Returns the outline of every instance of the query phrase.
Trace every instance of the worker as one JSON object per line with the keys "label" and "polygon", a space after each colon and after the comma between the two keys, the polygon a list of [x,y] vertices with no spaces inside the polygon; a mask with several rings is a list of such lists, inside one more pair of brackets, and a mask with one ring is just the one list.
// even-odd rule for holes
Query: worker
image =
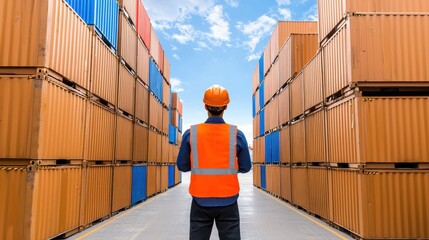
{"label": "worker", "polygon": [[210,239],[213,223],[216,223],[220,240],[233,240],[240,239],[240,219],[237,201],[240,188],[237,173],[245,173],[250,171],[251,164],[247,141],[244,135],[236,126],[225,123],[223,115],[230,100],[226,89],[218,85],[214,85],[206,89],[203,100],[209,118],[203,123],[194,125],[184,133],[177,159],[177,166],[180,171],[185,172],[191,171],[191,179],[188,193],[193,197],[190,214],[190,240],[206,240]]}

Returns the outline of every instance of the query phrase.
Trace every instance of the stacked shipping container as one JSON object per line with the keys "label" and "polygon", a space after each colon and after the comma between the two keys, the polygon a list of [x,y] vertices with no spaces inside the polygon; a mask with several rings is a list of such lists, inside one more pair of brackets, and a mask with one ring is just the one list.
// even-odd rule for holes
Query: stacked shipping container
{"label": "stacked shipping container", "polygon": [[[284,104],[279,104],[280,154],[280,194],[270,181],[277,178],[277,172],[273,173],[266,161],[266,156],[272,155],[266,147],[262,148],[260,142],[269,135],[272,127],[267,121],[254,126],[254,162],[263,163],[254,167],[254,184],[314,214],[348,230],[351,234],[363,239],[412,238],[429,238],[427,227],[429,212],[425,205],[428,196],[429,158],[426,147],[429,136],[426,122],[429,116],[429,77],[424,56],[429,55],[426,30],[429,26],[429,4],[424,1],[403,2],[394,0],[372,1],[337,1],[319,0],[319,49],[315,48],[309,62],[290,79],[284,78],[294,60],[284,61],[279,54],[280,87],[278,96],[286,98]],[[257,116],[273,102],[268,99],[268,104],[254,110]],[[253,73],[253,91],[258,93],[257,76]],[[264,128],[265,134],[259,131]]]}
{"label": "stacked shipping container", "polygon": [[[0,212],[6,213],[1,216],[0,239],[45,239],[61,235],[67,236],[115,213],[136,204],[157,193],[164,191],[180,182],[180,173],[174,170],[178,147],[168,143],[168,110],[170,106],[169,63],[163,52],[158,52],[153,71],[157,71],[160,77],[151,80],[149,68],[154,55],[149,52],[150,40],[150,21],[140,0],[117,1],[100,1],[96,0],[81,2],[70,0],[66,1],[32,1],[30,8],[25,1],[1,2],[0,8],[9,14],[1,14],[1,22],[14,24],[5,28],[6,33],[0,40],[1,55],[0,64],[0,183],[2,187]],[[157,146],[154,154],[149,160],[149,146]],[[161,92],[150,88],[151,81]],[[45,14],[31,14],[31,10]],[[17,31],[21,34],[11,34]]]}

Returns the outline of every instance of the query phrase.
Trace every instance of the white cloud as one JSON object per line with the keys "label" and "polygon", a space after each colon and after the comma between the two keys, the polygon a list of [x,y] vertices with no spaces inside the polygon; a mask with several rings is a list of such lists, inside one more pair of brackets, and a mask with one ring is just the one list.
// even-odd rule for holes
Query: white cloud
{"label": "white cloud", "polygon": [[248,57],[247,55],[247,61],[249,62],[255,60],[259,60],[261,56],[261,54],[259,51],[258,53],[254,53],[249,55]]}
{"label": "white cloud", "polygon": [[172,35],[172,38],[178,41],[179,43],[184,44],[188,43],[189,42],[193,42],[195,39],[197,35],[197,33],[192,25],[187,25],[177,24],[177,28],[180,33],[178,34],[176,33]]}
{"label": "white cloud", "polygon": [[226,3],[230,6],[235,8],[239,6],[239,0],[225,0]]}
{"label": "white cloud", "polygon": [[276,1],[279,6],[286,5],[290,5],[291,4],[291,0],[276,0]]}
{"label": "white cloud", "polygon": [[255,21],[249,22],[245,24],[241,23],[243,22],[238,22],[237,26],[236,27],[244,34],[248,37],[248,41],[244,42],[248,47],[251,53],[253,53],[256,47],[256,46],[260,41],[263,36],[271,34],[272,31],[277,22],[276,20],[266,15],[262,15]]}
{"label": "white cloud", "polygon": [[178,48],[177,47],[173,45],[171,49],[172,51],[176,51]]}
{"label": "white cloud", "polygon": [[183,92],[184,90],[182,86],[181,87],[182,83],[181,80],[180,80],[177,78],[171,78],[170,80],[171,88],[172,92]]}
{"label": "white cloud", "polygon": [[291,9],[283,8],[279,8],[278,10],[282,17],[282,20],[291,20],[292,18],[292,14],[290,10]]}
{"label": "white cloud", "polygon": [[180,57],[176,54],[171,55],[175,58],[175,59],[180,60]]}
{"label": "white cloud", "polygon": [[210,28],[211,33],[210,31],[209,37],[216,41],[222,41],[229,42],[231,33],[229,29],[229,23],[226,19],[225,15],[223,11],[223,7],[220,5],[215,5],[210,11],[207,17],[206,18],[207,22],[211,25]]}

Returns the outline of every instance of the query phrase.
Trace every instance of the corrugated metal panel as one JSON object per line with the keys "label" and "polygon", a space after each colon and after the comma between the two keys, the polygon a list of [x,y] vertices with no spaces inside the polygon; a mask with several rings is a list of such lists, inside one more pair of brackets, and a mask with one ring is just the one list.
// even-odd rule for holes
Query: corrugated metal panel
{"label": "corrugated metal panel", "polygon": [[264,135],[265,131],[265,109],[263,109],[262,111],[261,109],[260,116],[260,135]]}
{"label": "corrugated metal panel", "polygon": [[291,162],[294,163],[303,163],[306,161],[305,154],[305,120],[301,120],[298,122],[293,123],[290,127],[291,151]]}
{"label": "corrugated metal panel", "polygon": [[168,163],[168,152],[169,154],[168,147],[168,140],[167,136],[161,136],[161,156],[160,161],[163,163]]}
{"label": "corrugated metal panel", "polygon": [[136,81],[136,90],[135,111],[135,117],[140,120],[144,121],[145,123],[149,123],[149,91],[140,81]]}
{"label": "corrugated metal panel", "polygon": [[155,95],[161,102],[163,98],[163,96],[162,87],[163,79],[161,74],[154,61],[151,58],[149,68],[149,88]]}
{"label": "corrugated metal panel", "polygon": [[260,165],[260,178],[261,182],[260,184],[261,188],[266,190],[267,189],[266,180],[266,166],[264,165]]}
{"label": "corrugated metal panel", "polygon": [[293,119],[303,114],[304,112],[304,96],[303,87],[304,77],[303,72],[301,72],[291,81],[290,88],[290,110],[291,116],[290,114],[291,119]]}
{"label": "corrugated metal panel", "polygon": [[285,127],[280,130],[280,162],[283,163],[290,163],[291,161],[291,151],[290,132],[290,127]]}
{"label": "corrugated metal panel", "polygon": [[277,58],[279,50],[278,42],[279,34],[279,29],[277,24],[276,27],[274,29],[272,34],[271,35],[269,43],[270,45],[270,62],[273,63],[276,58]]}
{"label": "corrugated metal panel", "polygon": [[256,164],[253,164],[252,171],[253,169],[253,185],[259,187],[260,187],[260,182],[261,184],[260,177],[260,165]]}
{"label": "corrugated metal panel", "polygon": [[309,115],[304,119],[305,123],[305,138],[306,162],[326,162],[326,147],[325,142],[326,144],[325,137],[326,137],[325,132],[325,111],[322,109],[316,112]]}
{"label": "corrugated metal panel", "polygon": [[139,39],[137,45],[138,43],[137,50],[137,76],[147,85],[149,85],[149,54],[147,50],[144,46],[143,42]]}
{"label": "corrugated metal panel", "polygon": [[329,193],[328,174],[328,170],[325,168],[320,168],[310,167],[307,169],[308,187],[308,201],[309,211],[322,217],[325,219],[329,219]]}
{"label": "corrugated metal panel", "polygon": [[77,228],[79,225],[79,214],[81,199],[81,191],[82,187],[81,183],[82,171],[82,167],[48,167],[50,168],[39,169],[35,174],[31,215],[30,239],[45,239],[57,236],[64,232]]}
{"label": "corrugated metal panel", "polygon": [[[2,31],[4,37],[0,38],[0,49],[1,55],[0,62],[0,66],[18,66],[47,67],[52,69],[64,76],[68,79],[87,89],[89,81],[91,46],[91,31],[67,5],[62,1],[36,2],[27,3],[29,2],[21,0],[10,2],[2,2],[0,6],[3,12],[0,15],[1,26],[5,26]],[[44,12],[45,14],[39,16],[38,12]]]}
{"label": "corrugated metal panel", "polygon": [[132,73],[130,73],[126,67],[122,64],[119,64],[119,84],[118,89],[119,87],[118,96],[118,102],[117,106],[121,109],[132,115],[134,115],[134,106],[135,86],[136,82],[135,78]]}
{"label": "corrugated metal panel", "polygon": [[287,201],[292,201],[292,195],[291,176],[291,169],[290,167],[282,166],[280,168],[280,188],[281,188],[280,192],[280,196],[284,199],[289,200]]}
{"label": "corrugated metal panel", "polygon": [[159,122],[162,122],[162,119],[159,119],[159,112],[160,112],[162,107],[161,105],[151,93],[149,96],[149,123],[150,125],[155,127],[158,128]]}
{"label": "corrugated metal panel", "polygon": [[259,90],[260,89],[256,90],[255,95],[255,107],[257,109],[255,109],[257,113],[259,111],[261,107],[260,104],[260,99]]}
{"label": "corrugated metal panel", "polygon": [[130,161],[134,158],[132,156],[133,152],[133,123],[132,118],[127,117],[122,115],[117,115],[116,136],[116,155],[114,159],[124,161],[122,160]]}
{"label": "corrugated metal panel", "polygon": [[160,43],[159,45],[159,40],[153,27],[151,25],[151,42],[150,53],[156,64],[159,66],[159,62],[160,58],[159,53],[159,49]]}
{"label": "corrugated metal panel", "polygon": [[157,170],[157,166],[153,165],[148,165],[147,168],[147,196],[149,197],[153,196],[156,192],[156,184]]}
{"label": "corrugated metal panel", "polygon": [[135,24],[136,26],[137,14],[137,6],[138,4],[136,2],[141,0],[119,0],[119,3],[120,7],[126,11],[134,26]]}
{"label": "corrugated metal panel", "polygon": [[279,60],[278,60],[281,67],[279,69],[279,85],[282,86],[288,82],[291,77],[291,57],[292,53],[291,48],[292,48],[290,39],[285,44],[280,50],[279,55]]}
{"label": "corrugated metal panel", "polygon": [[169,166],[165,165],[159,167],[161,167],[161,191],[164,191],[168,189],[168,178]]}
{"label": "corrugated metal panel", "polygon": [[141,1],[142,0],[137,0],[137,30],[138,34],[143,41],[148,50],[150,50],[151,42],[151,25],[149,17]]}
{"label": "corrugated metal panel", "polygon": [[111,213],[112,193],[112,189],[113,169],[112,165],[95,165],[91,166],[88,166],[83,169],[83,183],[82,208],[82,212],[80,222],[80,226],[85,226],[97,220],[110,214]]}
{"label": "corrugated metal panel", "polygon": [[273,165],[266,165],[265,167],[266,175],[265,173],[266,179],[266,191],[270,193],[273,193],[273,175],[272,171],[273,169]]}
{"label": "corrugated metal panel", "polygon": [[271,66],[272,62],[271,61],[271,44],[269,40],[264,50],[264,75],[266,75]]}
{"label": "corrugated metal panel", "polygon": [[307,168],[305,167],[292,167],[291,169],[292,195],[292,203],[296,204],[307,210],[309,209],[308,198],[308,189],[309,187],[307,177]]}
{"label": "corrugated metal panel", "polygon": [[267,166],[267,183],[269,174],[271,176],[269,177],[271,182],[269,191],[273,194],[277,196],[280,196],[281,193],[280,188],[280,166],[278,165],[270,165],[272,166]]}
{"label": "corrugated metal panel", "polygon": [[320,50],[316,55],[304,68],[304,110],[307,110],[316,105],[323,102],[323,84],[322,79],[323,81],[322,72],[322,55]]}
{"label": "corrugated metal panel", "polygon": [[267,131],[276,128],[278,125],[279,127],[279,118],[278,114],[279,104],[279,99],[280,98],[276,97],[270,101],[265,107],[264,111],[265,123],[265,131]]}
{"label": "corrugated metal panel", "polygon": [[147,166],[145,165],[133,165],[132,168],[132,194],[131,201],[132,205],[134,205],[138,202],[143,200],[146,199],[147,195]]}
{"label": "corrugated metal panel", "polygon": [[89,118],[86,135],[86,154],[85,159],[90,160],[99,161],[97,160],[114,161],[115,137],[115,114],[113,110],[105,107],[101,105],[94,102],[89,102]]}
{"label": "corrugated metal panel", "polygon": [[265,163],[269,164],[270,163],[272,162],[272,136],[271,134],[267,134],[265,137],[265,153],[264,151],[265,159]]}
{"label": "corrugated metal panel", "polygon": [[269,72],[268,72],[264,82],[264,101],[265,103],[269,101],[279,89],[279,63],[277,60],[272,66]]}
{"label": "corrugated metal panel", "polygon": [[112,205],[112,213],[120,210],[130,206],[131,204],[131,198],[132,176],[132,165],[117,165],[113,167],[113,182]]}
{"label": "corrugated metal panel", "polygon": [[163,74],[164,72],[164,60],[165,54],[164,56],[164,51],[161,44],[159,42],[159,46],[158,48],[159,52],[158,54],[159,60],[158,65],[161,73]]}
{"label": "corrugated metal panel", "polygon": [[148,131],[149,131],[147,127],[135,123],[134,126],[134,135],[133,142],[134,140],[133,157],[133,161],[136,162],[147,162],[148,160]]}
{"label": "corrugated metal panel", "polygon": [[161,163],[162,161],[161,156],[162,158],[162,140],[163,136],[162,135],[157,133],[156,139],[157,143],[156,154],[156,161],[157,163]]}
{"label": "corrugated metal panel", "polygon": [[344,7],[346,1],[340,1],[322,0],[318,0],[318,15],[319,43],[323,40],[345,16]]}
{"label": "corrugated metal panel", "polygon": [[[164,57],[164,74],[165,80],[166,80],[168,84],[170,84],[171,66],[171,65],[166,55]],[[166,104],[169,105],[169,104],[170,103]]]}
{"label": "corrugated metal panel", "polygon": [[259,83],[262,83],[264,79],[265,74],[264,71],[264,54],[262,54],[260,58],[258,63],[259,65]]}
{"label": "corrugated metal panel", "polygon": [[282,92],[279,93],[279,106],[278,110],[279,114],[279,124],[281,125],[288,122],[290,119],[290,100],[289,102],[290,96],[290,91],[289,93],[290,88],[289,86],[285,88],[284,88]]}
{"label": "corrugated metal panel", "polygon": [[117,56],[114,54],[96,34],[92,34],[92,42],[93,46],[92,51],[92,57],[91,78],[90,91],[101,98],[115,105],[117,102],[117,93],[119,68]]}
{"label": "corrugated metal panel", "polygon": [[25,211],[27,179],[27,173],[25,168],[20,169],[12,167],[13,170],[7,170],[7,167],[0,167],[0,239],[24,239]]}
{"label": "corrugated metal panel", "polygon": [[179,184],[181,181],[181,173],[177,168],[176,166],[175,169],[175,184]]}
{"label": "corrugated metal panel", "polygon": [[170,85],[168,85],[166,81],[162,81],[163,87],[162,86],[163,93],[162,95],[163,99],[163,103],[167,106],[169,106],[170,102],[170,96],[171,94]]}
{"label": "corrugated metal panel", "polygon": [[168,134],[169,130],[169,114],[167,109],[165,108],[162,109],[163,115],[163,133]]}
{"label": "corrugated metal panel", "polygon": [[174,181],[175,165],[169,165],[168,168],[168,186],[169,188],[173,186],[174,186]]}
{"label": "corrugated metal panel", "polygon": [[125,16],[123,12],[121,12],[119,18],[119,40],[118,53],[125,61],[135,72],[137,63],[137,35],[132,25],[128,21]]}
{"label": "corrugated metal panel", "polygon": [[252,93],[254,93],[259,85],[259,64],[257,64],[254,70],[252,77]]}
{"label": "corrugated metal panel", "polygon": [[276,27],[276,30],[278,27],[278,39],[273,40],[275,41],[274,45],[278,44],[277,45],[277,50],[276,52],[278,53],[280,48],[282,47],[287,40],[291,34],[297,34],[318,33],[318,25],[317,21],[279,21]]}
{"label": "corrugated metal panel", "polygon": [[148,138],[149,142],[148,147],[148,162],[153,163],[157,162],[157,134],[155,131],[149,130],[148,133]]}

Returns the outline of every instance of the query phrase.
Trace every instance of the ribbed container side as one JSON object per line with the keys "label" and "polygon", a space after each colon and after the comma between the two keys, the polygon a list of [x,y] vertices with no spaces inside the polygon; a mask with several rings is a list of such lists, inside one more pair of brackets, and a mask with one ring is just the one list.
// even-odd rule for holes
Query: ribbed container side
{"label": "ribbed container side", "polygon": [[149,132],[148,128],[139,124],[135,123],[134,126],[134,134],[133,143],[134,141],[133,148],[133,161],[136,162],[147,162],[148,160],[148,136]]}
{"label": "ribbed container side", "polygon": [[102,105],[98,104],[94,102],[89,102],[89,117],[88,124],[86,132],[86,154],[85,159],[91,161],[97,161],[101,160],[108,161],[114,161],[115,137],[115,115],[114,110],[108,108]]}
{"label": "ribbed container side", "polygon": [[290,110],[291,116],[290,114],[291,119],[293,119],[298,116],[302,115],[304,112],[304,97],[303,88],[304,76],[303,72],[300,72],[292,81],[290,85]]}
{"label": "ribbed container side", "polygon": [[161,166],[161,191],[164,191],[168,189],[169,172],[169,167],[168,165],[165,165]]}
{"label": "ribbed container side", "polygon": [[345,17],[346,13],[344,10],[344,6],[346,1],[338,1],[322,0],[318,0],[318,26],[319,42],[322,42],[332,30],[334,30],[335,26],[340,23],[341,20]]}
{"label": "ribbed container side", "polygon": [[358,202],[360,201],[358,177],[357,170],[333,169],[328,170],[328,175],[330,192],[329,193],[330,198],[329,200],[330,204],[329,209],[331,211],[329,220],[334,222],[339,225],[355,233],[360,232],[359,223],[359,211]]}
{"label": "ribbed container side", "polygon": [[266,191],[270,193],[274,192],[273,191],[273,175],[272,171],[273,169],[273,165],[267,165],[265,166],[266,176]]}
{"label": "ribbed container side", "polygon": [[265,84],[264,94],[265,100],[264,102],[268,102],[280,88],[279,83],[279,61],[276,61],[276,62],[272,64],[272,66],[270,70],[267,74],[264,84]]}
{"label": "ribbed container side", "polygon": [[131,201],[132,205],[134,205],[139,202],[147,198],[147,166],[145,165],[133,165],[132,168],[132,186]]}
{"label": "ribbed container side", "polygon": [[267,189],[266,180],[266,166],[264,165],[260,165],[260,180],[261,180],[260,184],[261,188],[266,190]]}
{"label": "ribbed container side", "polygon": [[279,133],[280,135],[280,162],[283,163],[290,163],[291,161],[291,146],[290,131],[290,127],[284,127],[286,128],[282,128]]}
{"label": "ribbed container side", "polygon": [[175,184],[179,184],[181,181],[181,173],[177,168],[176,166],[175,169]]}
{"label": "ribbed container side", "polygon": [[[272,48],[271,51],[278,55],[279,51],[291,34],[303,34],[318,33],[318,25],[317,21],[279,21],[274,32],[278,31],[278,38],[273,38],[271,45]],[[275,59],[275,57],[273,58],[271,59]]]}
{"label": "ribbed container side", "polygon": [[260,84],[259,91],[259,105],[262,110],[265,105],[265,97],[264,99],[265,91],[265,82],[263,82]]}
{"label": "ribbed container side", "polygon": [[169,165],[168,168],[168,186],[169,188],[174,186],[175,185],[174,181],[175,179],[174,175],[175,171],[175,165]]}
{"label": "ribbed container side", "polygon": [[277,57],[278,56],[279,48],[278,44],[279,32],[278,24],[277,24],[272,33],[269,41],[270,47],[270,62],[273,63]]}
{"label": "ribbed container side", "polygon": [[147,168],[147,196],[149,197],[153,196],[156,192],[156,182],[157,170],[155,165],[148,165]]}
{"label": "ribbed container side", "polygon": [[329,219],[329,192],[328,175],[328,171],[326,168],[318,167],[310,167],[307,169],[308,191],[308,207],[309,205],[308,211],[318,215],[325,219]]}
{"label": "ribbed container side", "polygon": [[261,184],[260,175],[260,165],[256,164],[254,164],[252,170],[253,168],[253,185],[259,187],[261,187],[260,182]]}
{"label": "ribbed container side", "polygon": [[149,123],[149,91],[140,81],[136,81],[136,89],[135,110],[135,117],[140,120],[141,120],[146,123]]}
{"label": "ribbed container side", "polygon": [[260,134],[261,136],[264,135],[265,131],[265,109],[263,109],[262,111],[261,109],[260,116]]}
{"label": "ribbed container side", "polygon": [[271,188],[269,191],[273,194],[277,196],[279,196],[281,195],[280,182],[280,165],[270,165],[272,166],[267,166],[267,169],[269,169],[269,172],[271,176],[270,178],[271,181],[270,186],[271,184]]}
{"label": "ribbed container side", "polygon": [[283,91],[279,93],[279,106],[278,111],[279,125],[285,124],[285,123],[289,122],[290,118],[290,87],[288,86],[282,90]]}
{"label": "ribbed container side", "polygon": [[260,103],[260,99],[259,90],[260,89],[256,90],[255,95],[255,109],[257,113],[261,108]]}
{"label": "ribbed container side", "polygon": [[[89,77],[91,58],[91,31],[81,19],[62,1],[29,2],[22,0],[17,1],[2,2],[0,6],[2,12],[0,20],[1,22],[3,36],[0,40],[0,66],[16,66],[47,67],[52,69],[68,79],[87,89],[89,82]],[[39,15],[38,12],[43,12],[43,15]]]}
{"label": "ribbed container side", "polygon": [[135,86],[136,82],[134,75],[130,72],[128,70],[123,64],[119,64],[119,84],[118,89],[119,87],[118,96],[118,102],[117,106],[122,110],[126,111],[129,114],[134,115]]}
{"label": "ribbed container side", "polygon": [[120,115],[117,115],[116,136],[116,144],[115,159],[121,161],[132,161],[133,157],[133,123],[132,118],[122,115],[118,114]]}
{"label": "ribbed container side", "polygon": [[291,170],[291,184],[292,200],[291,202],[307,210],[309,209],[308,192],[309,184],[308,186],[307,171],[308,171],[306,167],[292,167]]}
{"label": "ribbed container side", "polygon": [[305,123],[305,150],[306,162],[326,162],[326,144],[325,137],[326,139],[325,128],[325,111],[322,109],[309,115],[304,119]]}
{"label": "ribbed container side", "polygon": [[121,58],[136,72],[137,60],[137,35],[133,27],[127,19],[123,12],[120,12],[119,19],[119,40],[118,53]]}
{"label": "ribbed container side", "polygon": [[254,94],[253,96],[252,94],[252,117],[255,117],[256,113],[255,98]]}
{"label": "ribbed container side", "polygon": [[275,131],[271,133],[271,141],[272,159],[271,159],[273,163],[280,163],[280,133],[279,131]]}
{"label": "ribbed container side", "polygon": [[171,115],[171,121],[172,125],[176,127],[177,129],[179,125],[179,114],[177,110],[172,110]]}
{"label": "ribbed container side", "polygon": [[156,157],[157,163],[162,163],[162,145],[163,137],[162,135],[157,133],[156,136],[157,147],[156,150]]}
{"label": "ribbed container side", "polygon": [[137,71],[137,75],[148,87],[149,83],[149,54],[142,41],[139,38],[137,45]]}
{"label": "ribbed container side", "polygon": [[153,27],[152,25],[151,27],[151,42],[150,53],[156,64],[159,66],[159,62],[160,58],[159,53],[159,49],[160,43],[159,45],[159,40]]}
{"label": "ribbed container side", "polygon": [[90,92],[113,104],[117,104],[117,99],[118,79],[119,69],[118,58],[94,32],[92,38],[92,60],[91,75]]}
{"label": "ribbed container side", "polygon": [[259,138],[255,140],[254,147],[254,152],[253,161],[257,163],[264,163],[265,161],[265,136],[260,138]]}
{"label": "ribbed container side", "polygon": [[[169,130],[169,114],[167,109],[163,108],[162,110],[163,116],[163,124],[162,129],[163,133],[168,134]],[[168,137],[167,140],[168,142]]]}
{"label": "ribbed container side", "polygon": [[161,136],[161,160],[160,158],[161,163],[168,163],[168,144],[168,137],[166,136]]}
{"label": "ribbed container side", "polygon": [[267,104],[264,110],[265,124],[265,129],[266,131],[271,130],[279,126],[279,118],[278,114],[279,104],[279,98],[277,97],[275,97]]}
{"label": "ribbed container side", "polygon": [[160,71],[163,75],[164,73],[164,62],[165,54],[161,44],[159,42],[159,48],[158,46],[159,54],[158,52],[159,60],[158,65],[160,69]]}
{"label": "ribbed container side", "polygon": [[291,163],[302,163],[306,162],[305,153],[306,146],[305,143],[305,121],[303,120],[298,121],[300,122],[293,123],[290,127],[290,131],[291,151]]}
{"label": "ribbed container side", "polygon": [[40,76],[49,80],[39,80],[23,76],[0,76],[0,139],[3,144],[0,145],[0,158],[14,158],[53,159],[83,159],[83,153],[85,130],[85,122],[87,111],[87,103],[84,97],[71,91],[64,85],[47,76]]}
{"label": "ribbed container side", "polygon": [[291,62],[292,60],[292,41],[290,37],[288,37],[288,39],[285,43],[281,48],[279,52],[279,65],[281,66],[279,69],[279,85],[282,86],[286,84],[290,79],[292,76]]}
{"label": "ribbed container side", "polygon": [[265,136],[265,153],[264,151],[265,157],[265,163],[271,163],[272,161],[272,136],[273,135],[269,134]]}
{"label": "ribbed container side", "polygon": [[252,77],[252,93],[254,93],[258,87],[259,85],[259,64],[257,64],[254,70]]}
{"label": "ribbed container side", "polygon": [[272,62],[271,61],[271,44],[269,40],[264,50],[264,75],[266,75],[271,66]]}
{"label": "ribbed container side", "polygon": [[123,209],[131,205],[132,185],[132,165],[117,165],[113,167],[113,177],[112,208],[111,213],[115,212]]}
{"label": "ribbed container side", "polygon": [[280,194],[281,198],[285,199],[289,201],[292,201],[292,193],[291,174],[291,168],[288,166],[281,166],[280,169]]}
{"label": "ribbed container side", "polygon": [[154,61],[151,59],[149,64],[149,87],[150,91],[154,93],[158,100],[159,99],[161,102],[163,93],[162,91],[162,87],[163,79],[161,74]]}
{"label": "ribbed container side", "polygon": [[31,239],[45,239],[57,236],[65,232],[79,227],[79,213],[81,200],[82,178],[82,168],[80,167],[51,167],[44,169],[36,170],[34,178],[34,184],[31,213],[31,228],[30,233]]}
{"label": "ribbed container side", "polygon": [[148,162],[155,163],[153,162],[157,162],[157,134],[155,131],[149,130],[148,135]]}
{"label": "ribbed container side", "polygon": [[169,106],[170,102],[170,98],[171,92],[170,86],[166,81],[162,81],[163,86],[162,88],[163,92],[162,96],[163,100],[163,103],[167,106]]}
{"label": "ribbed container side", "polygon": [[177,130],[173,125],[169,125],[169,143],[176,144],[177,144],[177,135],[176,137]]}
{"label": "ribbed container side", "polygon": [[258,65],[259,63],[259,83],[262,83],[264,79],[265,74],[264,71],[264,56],[263,53],[259,60]]}
{"label": "ribbed container side", "polygon": [[162,177],[162,166],[157,165],[156,168],[156,172],[155,187],[155,191],[156,193],[160,193],[162,191],[161,187],[162,187],[161,183]]}
{"label": "ribbed container side", "polygon": [[324,98],[323,98],[322,65],[322,55],[320,50],[313,59],[305,66],[303,71],[304,77],[304,110],[307,110],[323,102]]}
{"label": "ribbed container side", "polygon": [[137,30],[138,34],[143,41],[148,50],[150,50],[151,42],[151,25],[149,17],[141,1],[142,0],[137,0],[137,25]]}
{"label": "ribbed container side", "polygon": [[[170,83],[171,67],[171,65],[166,55],[164,57],[164,74],[165,80],[166,80],[169,85]],[[166,104],[168,105],[171,103]]]}
{"label": "ribbed container side", "polygon": [[137,6],[136,2],[141,0],[119,0],[119,5],[124,11],[124,9],[131,20],[134,26],[136,25],[137,21]]}
{"label": "ribbed container side", "polygon": [[0,192],[0,239],[24,239],[25,213],[27,178],[27,172],[25,168],[20,169],[18,168],[12,167],[13,170],[7,170],[8,167],[0,167],[0,189],[2,189]]}

